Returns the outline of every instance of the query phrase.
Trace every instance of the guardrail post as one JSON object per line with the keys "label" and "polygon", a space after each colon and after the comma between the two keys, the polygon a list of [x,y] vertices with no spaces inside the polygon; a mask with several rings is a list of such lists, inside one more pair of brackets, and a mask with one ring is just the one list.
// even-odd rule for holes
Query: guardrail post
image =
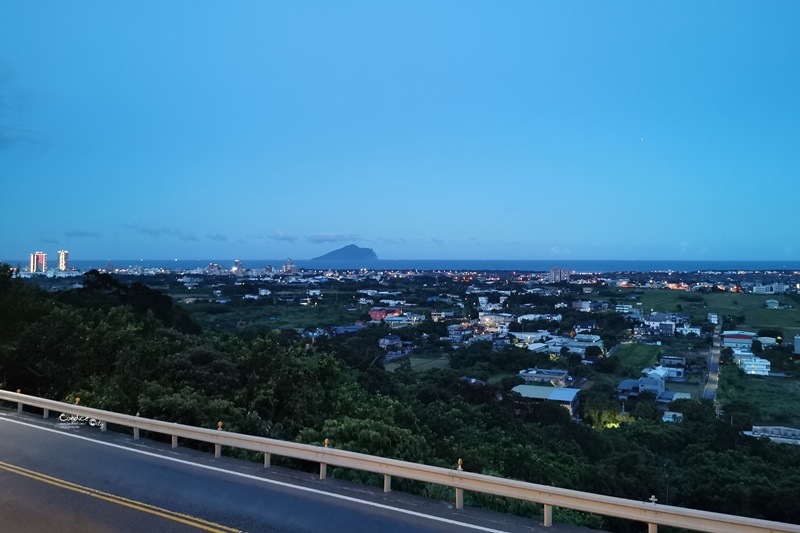
{"label": "guardrail post", "polygon": [[552,505],[544,504],[543,521],[543,526],[548,527],[552,527]]}
{"label": "guardrail post", "polygon": [[133,428],[133,439],[135,440],[139,440],[140,438],[140,432],[139,428]]}
{"label": "guardrail post", "polygon": [[264,468],[269,468],[271,465],[271,458],[270,453],[266,452],[264,454]]}
{"label": "guardrail post", "polygon": [[[455,503],[456,509],[463,509],[463,489],[459,488],[455,488]],[[459,457],[457,465],[457,471],[463,471],[463,460]]]}
{"label": "guardrail post", "polygon": [[178,438],[176,435],[172,435],[172,447],[173,449],[178,447]]}
{"label": "guardrail post", "polygon": [[[323,463],[320,463],[320,479],[324,481],[327,477],[327,464]],[[324,441],[324,446],[326,449],[329,445],[330,440],[327,437]]]}
{"label": "guardrail post", "polygon": [[391,492],[392,488],[391,490],[392,476],[385,473],[384,478],[384,492],[386,493]]}
{"label": "guardrail post", "polygon": [[[20,400],[18,403],[17,401],[17,411],[18,413],[22,413],[23,411],[23,404]],[[17,389],[16,393],[17,392],[19,394],[21,393],[21,389]]]}
{"label": "guardrail post", "polygon": [[[654,523],[648,523],[648,533],[657,533],[658,526]],[[651,495],[649,499],[650,502],[655,506],[658,500],[655,495]]]}
{"label": "guardrail post", "polygon": [[48,419],[49,417],[49,409],[45,409],[47,408],[43,409],[43,417],[44,419]]}
{"label": "guardrail post", "polygon": [[[214,451],[215,458],[220,458],[221,456],[221,444],[215,444],[215,453]],[[223,423],[224,422],[220,421],[219,420],[217,429],[218,431],[222,431]]]}
{"label": "guardrail post", "polygon": [[101,432],[103,432],[107,431],[107,423],[106,421],[102,421],[101,424]]}

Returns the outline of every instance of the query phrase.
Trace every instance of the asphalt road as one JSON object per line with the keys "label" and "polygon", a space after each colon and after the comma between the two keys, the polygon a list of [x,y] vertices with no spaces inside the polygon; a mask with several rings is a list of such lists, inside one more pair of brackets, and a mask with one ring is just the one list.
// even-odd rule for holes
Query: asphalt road
{"label": "asphalt road", "polygon": [[703,394],[704,398],[715,400],[716,398],[716,391],[718,386],[719,376],[719,364],[721,352],[721,325],[716,325],[713,336],[713,344],[710,350],[708,379]]}
{"label": "asphalt road", "polygon": [[577,533],[588,529],[559,525],[545,529],[537,521],[471,509],[456,510],[452,503],[438,501],[332,480],[319,480],[316,475],[273,467],[266,470],[260,465],[183,448],[172,450],[169,445],[147,440],[132,441],[131,436],[86,426],[71,428],[54,420],[0,409],[0,529],[17,533],[51,531],[61,533],[158,531],[166,533],[208,531],[217,533],[250,532],[458,532],[479,531]]}

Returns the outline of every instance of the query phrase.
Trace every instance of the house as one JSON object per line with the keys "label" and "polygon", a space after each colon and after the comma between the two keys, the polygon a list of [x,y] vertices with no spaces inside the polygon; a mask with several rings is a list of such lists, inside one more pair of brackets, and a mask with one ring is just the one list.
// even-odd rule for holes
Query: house
{"label": "house", "polygon": [[755,286],[753,286],[752,290],[753,294],[779,294],[788,292],[790,288],[789,284],[775,282],[771,284],[763,285],[758,281]]}
{"label": "house", "polygon": [[540,320],[556,322],[560,322],[563,318],[561,314],[526,314],[520,316],[516,319],[518,323],[522,323],[525,321],[536,321]]}
{"label": "house", "polygon": [[684,323],[681,327],[676,329],[676,333],[680,333],[684,336],[691,334],[697,335],[698,337],[702,335],[702,331],[700,327],[691,327],[688,323]]}
{"label": "house", "polygon": [[393,329],[407,326],[413,324],[414,322],[410,317],[406,316],[387,316],[384,320],[386,325]]}
{"label": "house", "polygon": [[519,371],[519,375],[524,379],[526,383],[536,383],[540,382],[545,383],[549,383],[555,387],[566,387],[567,381],[571,381],[567,370],[553,369],[546,369],[530,368]]}
{"label": "house", "polygon": [[764,376],[769,375],[771,366],[770,361],[756,356],[751,357],[744,357],[739,360],[739,367],[747,374]]}
{"label": "house", "polygon": [[542,401],[554,401],[566,408],[573,417],[577,414],[579,405],[578,396],[580,389],[572,388],[560,388],[529,385],[519,385],[512,388],[512,391],[517,393],[526,398]]}
{"label": "house", "polygon": [[402,314],[402,310],[394,308],[374,307],[369,310],[370,319],[374,321],[379,321],[384,319],[388,316],[398,316]]}
{"label": "house", "polygon": [[639,380],[639,393],[648,392],[653,394],[658,398],[665,390],[665,382],[668,375],[668,372],[666,368],[660,366],[652,368],[644,369],[642,372],[642,376]]}
{"label": "house", "polygon": [[772,441],[778,443],[800,445],[800,428],[785,426],[753,426],[752,431],[743,431],[742,433],[748,436],[759,437],[767,437]]}
{"label": "house", "polygon": [[590,312],[591,310],[592,303],[589,299],[585,301],[579,300],[572,302],[572,308],[584,312]]}
{"label": "house", "polygon": [[517,341],[527,344],[535,343],[549,336],[549,332],[540,330],[536,332],[510,332],[509,334],[517,339]]}
{"label": "house", "polygon": [[597,329],[597,324],[593,319],[588,321],[580,321],[576,322],[573,329],[577,333],[583,333],[590,332]]}
{"label": "house", "polygon": [[659,361],[660,365],[665,366],[685,366],[686,362],[685,357],[675,356],[662,356]]}
{"label": "house", "polygon": [[680,379],[684,378],[685,364],[685,357],[673,356],[662,356],[659,361],[660,367],[667,370],[667,379]]}
{"label": "house", "polygon": [[662,422],[677,423],[682,422],[684,417],[683,413],[671,411],[666,411],[662,416]]}
{"label": "house", "polygon": [[332,328],[333,334],[338,335],[348,333],[353,333],[358,331],[364,327],[363,325],[353,325],[349,326],[336,326]]}
{"label": "house", "polygon": [[467,338],[473,334],[473,328],[466,324],[453,324],[448,327],[448,336],[450,341],[454,343],[460,343]]}
{"label": "house", "polygon": [[720,319],[717,313],[708,313],[707,318],[708,322],[712,324],[721,324]]}
{"label": "house", "polygon": [[722,333],[723,348],[745,348],[750,349],[752,346],[753,340],[757,337],[755,333],[740,331],[726,331]]}
{"label": "house", "polygon": [[391,347],[402,347],[402,340],[398,335],[390,334],[385,337],[379,339],[379,345],[382,349],[387,350]]}
{"label": "house", "polygon": [[431,312],[431,318],[434,322],[438,322],[443,320],[447,318],[454,318],[454,312],[441,311],[439,312]]}

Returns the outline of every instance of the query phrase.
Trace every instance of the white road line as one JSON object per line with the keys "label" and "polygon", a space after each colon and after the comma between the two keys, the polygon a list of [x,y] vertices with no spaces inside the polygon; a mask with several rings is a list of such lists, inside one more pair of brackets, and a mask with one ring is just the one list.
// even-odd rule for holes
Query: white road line
{"label": "white road line", "polygon": [[7,414],[0,414],[0,420],[29,427],[36,429],[53,433],[66,437],[88,441],[96,444],[115,448],[156,458],[235,476],[255,480],[261,482],[316,494],[391,511],[462,527],[492,533],[508,533],[504,531],[462,522],[408,510],[337,494],[284,482],[272,480],[249,474],[235,472],[221,468],[197,463],[187,460],[164,456],[160,454],[134,449],[126,446],[104,442],[54,429],[44,427],[7,418]]}

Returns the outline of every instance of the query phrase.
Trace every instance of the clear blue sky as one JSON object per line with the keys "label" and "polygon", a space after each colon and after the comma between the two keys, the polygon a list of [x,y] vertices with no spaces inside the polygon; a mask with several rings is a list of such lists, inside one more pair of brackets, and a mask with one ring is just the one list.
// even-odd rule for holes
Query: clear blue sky
{"label": "clear blue sky", "polygon": [[19,1],[0,2],[0,246],[0,260],[24,259],[35,250],[69,249],[74,259],[137,258],[310,258],[350,243],[373,248],[381,259],[800,259],[797,206],[800,181],[800,4],[797,0],[740,2],[558,1],[211,1]]}

